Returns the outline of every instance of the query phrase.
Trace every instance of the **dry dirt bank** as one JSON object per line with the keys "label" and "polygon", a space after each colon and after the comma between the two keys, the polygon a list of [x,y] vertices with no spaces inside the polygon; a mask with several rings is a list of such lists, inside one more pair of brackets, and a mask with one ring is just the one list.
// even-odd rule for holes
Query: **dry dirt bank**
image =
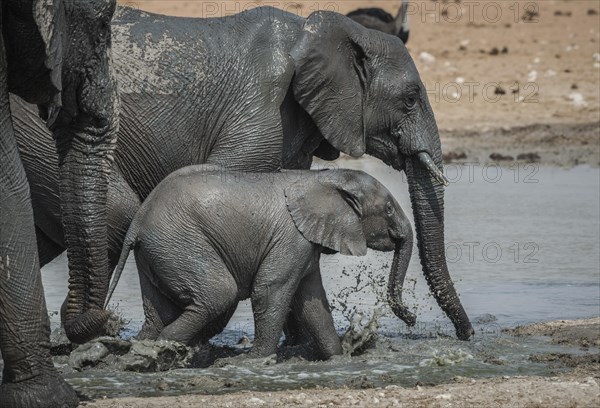
{"label": "dry dirt bank", "polygon": [[588,350],[587,354],[578,356],[560,355],[545,355],[531,356],[558,366],[568,366],[573,370],[555,377],[508,377],[484,379],[455,378],[452,383],[435,386],[418,386],[411,388],[391,386],[381,389],[312,389],[277,392],[243,392],[224,395],[188,395],[173,397],[107,399],[84,403],[88,408],[197,407],[326,407],[334,406],[345,407],[355,406],[364,407],[533,407],[537,408],[556,407],[600,407],[600,373],[597,344],[600,338],[600,318],[583,320],[542,323],[510,330],[513,335],[550,335],[553,341],[581,345]]}

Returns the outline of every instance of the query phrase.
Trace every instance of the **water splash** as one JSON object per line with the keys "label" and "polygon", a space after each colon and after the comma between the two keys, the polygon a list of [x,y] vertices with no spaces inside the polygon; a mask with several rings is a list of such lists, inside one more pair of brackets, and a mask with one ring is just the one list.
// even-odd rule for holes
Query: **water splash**
{"label": "water splash", "polygon": [[367,323],[363,324],[365,317],[363,313],[355,313],[350,320],[350,325],[347,330],[342,339],[342,348],[345,355],[355,355],[360,354],[373,345],[377,337],[377,333],[380,325],[379,321],[383,313],[381,308],[377,308]]}
{"label": "water splash", "polygon": [[463,350],[460,349],[456,350],[451,350],[435,351],[431,358],[425,359],[418,364],[422,367],[428,367],[436,366],[440,367],[451,366],[473,359],[473,355]]}

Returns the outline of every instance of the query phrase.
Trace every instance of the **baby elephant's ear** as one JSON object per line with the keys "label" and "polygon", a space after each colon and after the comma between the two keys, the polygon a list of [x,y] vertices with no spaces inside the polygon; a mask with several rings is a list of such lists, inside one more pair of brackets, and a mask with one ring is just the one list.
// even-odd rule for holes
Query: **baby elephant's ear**
{"label": "baby elephant's ear", "polygon": [[285,189],[287,207],[297,229],[309,241],[345,255],[361,256],[367,254],[367,247],[361,221],[362,213],[361,204],[355,195],[334,184],[320,182],[315,174],[314,178],[300,180],[292,184]]}

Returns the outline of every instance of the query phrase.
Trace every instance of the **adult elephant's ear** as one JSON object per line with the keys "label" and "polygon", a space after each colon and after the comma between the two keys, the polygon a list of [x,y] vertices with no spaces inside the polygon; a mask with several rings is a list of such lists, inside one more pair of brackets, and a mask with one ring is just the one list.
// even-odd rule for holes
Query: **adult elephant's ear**
{"label": "adult elephant's ear", "polygon": [[366,144],[363,117],[363,101],[366,95],[366,87],[369,80],[367,54],[365,44],[368,40],[367,30],[347,17],[331,12],[315,12],[308,17],[304,25],[302,34],[290,53],[295,65],[295,73],[292,85],[295,98],[310,115],[327,141],[338,150],[355,157],[361,156],[365,152]]}
{"label": "adult elephant's ear", "polygon": [[33,14],[37,26],[45,45],[46,56],[45,61],[45,66],[49,69],[50,80],[57,93],[54,96],[52,105],[54,118],[49,116],[46,120],[51,121],[57,116],[59,109],[62,105],[61,95],[62,89],[62,69],[64,54],[66,21],[63,0],[35,0],[33,6]]}
{"label": "adult elephant's ear", "polygon": [[361,221],[362,215],[362,209],[359,198],[355,194],[340,186],[340,183],[330,181],[322,177],[326,173],[331,173],[331,171],[314,172],[314,178],[299,180],[285,188],[285,193],[287,208],[297,229],[309,241],[345,255],[361,256],[366,254],[367,247]]}

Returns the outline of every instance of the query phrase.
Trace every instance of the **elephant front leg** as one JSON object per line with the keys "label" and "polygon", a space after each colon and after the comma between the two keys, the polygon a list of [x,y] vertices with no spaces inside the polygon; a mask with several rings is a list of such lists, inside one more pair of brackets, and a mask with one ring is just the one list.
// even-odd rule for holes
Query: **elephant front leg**
{"label": "elephant front leg", "polygon": [[274,282],[269,280],[263,282],[257,280],[253,289],[251,300],[255,323],[255,338],[252,348],[248,354],[248,357],[265,357],[275,353],[280,339],[284,324],[290,308],[292,299],[298,284],[297,279],[292,278]]}
{"label": "elephant front leg", "polygon": [[342,354],[342,349],[339,337],[336,331],[319,270],[317,269],[302,280],[294,297],[292,313],[295,319],[309,337],[313,339],[314,343],[321,358],[327,359],[334,355],[338,355]]}
{"label": "elephant front leg", "polygon": [[78,405],[78,399],[72,388],[64,382],[55,369],[49,351],[49,323],[41,280],[29,188],[24,169],[20,160],[14,135],[8,98],[5,55],[0,25],[0,235],[0,348],[4,361],[4,368],[0,393],[0,407],[74,407]]}

